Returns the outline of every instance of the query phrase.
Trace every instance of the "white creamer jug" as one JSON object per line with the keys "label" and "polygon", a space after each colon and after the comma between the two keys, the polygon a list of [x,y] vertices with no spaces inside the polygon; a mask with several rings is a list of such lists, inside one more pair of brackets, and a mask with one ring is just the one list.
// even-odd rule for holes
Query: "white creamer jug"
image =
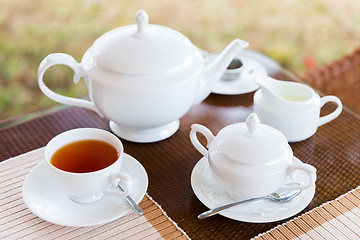
{"label": "white creamer jug", "polygon": [[[254,111],[259,117],[263,123],[271,126],[277,129],[284,134],[289,142],[295,142],[304,140],[312,136],[316,132],[318,127],[333,120],[338,117],[342,110],[342,104],[339,98],[332,96],[326,96],[321,98],[312,88],[304,84],[296,82],[280,81],[267,76],[258,76],[256,82],[262,87],[254,94]],[[327,102],[334,102],[338,107],[331,113],[325,116],[320,117],[320,110]]]}

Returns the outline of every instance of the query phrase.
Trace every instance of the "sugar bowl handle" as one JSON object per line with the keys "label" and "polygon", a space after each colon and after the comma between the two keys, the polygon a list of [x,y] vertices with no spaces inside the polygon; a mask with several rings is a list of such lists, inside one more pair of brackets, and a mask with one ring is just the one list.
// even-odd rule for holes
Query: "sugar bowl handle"
{"label": "sugar bowl handle", "polygon": [[293,178],[295,176],[295,172],[300,171],[301,171],[306,175],[307,181],[304,183],[286,185],[282,186],[279,190],[280,192],[296,190],[300,190],[305,189],[311,186],[311,184],[315,183],[316,181],[316,168],[311,165],[304,163],[295,163],[293,162],[288,168],[288,173],[291,179],[295,182],[297,181]]}
{"label": "sugar bowl handle", "polygon": [[[201,125],[197,124],[194,124],[191,126],[190,139],[193,145],[204,157],[208,158],[208,149],[207,149],[214,138],[214,136],[211,131],[207,128]],[[205,136],[206,140],[207,140],[206,147],[206,148],[202,145],[197,137],[197,132],[198,132]]]}

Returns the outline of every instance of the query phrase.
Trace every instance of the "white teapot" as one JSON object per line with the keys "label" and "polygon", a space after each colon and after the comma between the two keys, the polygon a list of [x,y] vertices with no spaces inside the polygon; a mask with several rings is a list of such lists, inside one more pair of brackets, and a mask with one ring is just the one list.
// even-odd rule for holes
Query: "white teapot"
{"label": "white teapot", "polygon": [[[197,124],[192,125],[190,134],[190,138],[193,145],[202,155],[208,159],[211,171],[216,182],[227,192],[229,196],[236,200],[248,198],[259,197],[265,196],[279,190],[286,191],[309,188],[316,180],[316,168],[308,164],[306,164],[294,158],[292,150],[283,134],[274,128],[261,123],[256,114],[252,113],[245,122],[233,124],[226,127],[221,130],[216,137],[204,126]],[[295,184],[285,184],[288,178],[292,179],[297,171],[301,171],[305,177],[304,181],[299,183],[293,180]],[[206,148],[201,144],[196,135],[198,131],[205,136],[207,141]]]}
{"label": "white teapot", "polygon": [[[69,55],[61,53],[49,54],[41,63],[38,70],[38,84],[45,95],[52,99],[61,103],[88,108],[109,119],[111,130],[121,138],[136,142],[152,142],[161,140],[169,137],[175,133],[179,127],[179,120],[193,105],[202,101],[208,96],[235,55],[248,46],[247,42],[236,39],[226,47],[216,59],[205,65],[203,57],[198,48],[191,43],[189,39],[180,33],[169,28],[148,23],[148,16],[145,11],[141,10],[136,15],[136,24],[122,27],[110,31],[99,37],[83,56],[81,63],[76,62],[74,58]],[[62,96],[49,89],[43,81],[43,75],[48,68],[57,64],[67,65],[73,69],[75,84],[83,77],[88,89],[90,101]]]}

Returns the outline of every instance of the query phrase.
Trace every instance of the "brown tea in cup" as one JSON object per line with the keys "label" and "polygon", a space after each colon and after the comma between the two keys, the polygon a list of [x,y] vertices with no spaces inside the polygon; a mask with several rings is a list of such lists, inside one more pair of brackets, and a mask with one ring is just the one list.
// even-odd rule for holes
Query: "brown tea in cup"
{"label": "brown tea in cup", "polygon": [[97,171],[105,168],[113,164],[119,158],[119,154],[116,148],[110,144],[106,142],[98,140],[79,140],[81,141],[76,141],[69,144],[65,145],[57,150],[52,156],[50,162],[53,166],[64,171],[76,173],[85,173]]}

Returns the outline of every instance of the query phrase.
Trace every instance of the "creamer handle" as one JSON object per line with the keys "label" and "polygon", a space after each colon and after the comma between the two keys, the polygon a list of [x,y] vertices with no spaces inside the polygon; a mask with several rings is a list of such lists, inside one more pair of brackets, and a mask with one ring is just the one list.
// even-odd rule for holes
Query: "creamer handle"
{"label": "creamer handle", "polygon": [[191,141],[194,146],[204,157],[208,158],[208,151],[199,141],[196,135],[197,131],[198,132],[204,135],[207,141],[206,147],[208,148],[210,143],[211,143],[214,138],[214,136],[209,129],[201,125],[197,124],[193,124],[191,127],[190,138]]}
{"label": "creamer handle", "polygon": [[326,96],[321,98],[321,107],[325,105],[325,104],[329,102],[333,102],[337,104],[337,108],[331,113],[325,116],[322,116],[319,120],[319,125],[317,126],[320,126],[329,122],[339,116],[342,110],[342,103],[340,99],[338,97],[334,96]]}
{"label": "creamer handle", "polygon": [[[73,81],[76,85],[84,75],[82,69],[80,65],[74,58],[67,54],[61,53],[53,53],[44,58],[40,64],[38,71],[38,84],[42,92],[48,97],[53,100],[63,104],[71,105],[75,106],[84,107],[93,110],[101,116],[103,115],[98,111],[95,105],[92,101],[85,100],[68,97],[58,94],[48,88],[45,84],[43,80],[43,76],[47,69],[54,65],[61,64],[68,66],[73,69],[74,73]],[[89,86],[89,92],[91,87]]]}

